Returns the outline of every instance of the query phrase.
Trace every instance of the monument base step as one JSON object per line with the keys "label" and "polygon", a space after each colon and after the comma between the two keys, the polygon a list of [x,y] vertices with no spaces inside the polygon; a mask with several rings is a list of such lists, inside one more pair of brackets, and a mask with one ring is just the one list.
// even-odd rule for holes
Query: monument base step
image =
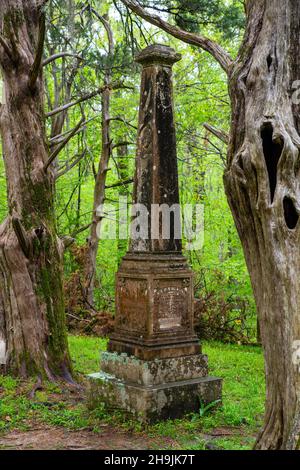
{"label": "monument base step", "polygon": [[177,357],[161,358],[157,358],[153,360],[143,360],[125,353],[120,354],[116,352],[102,352],[101,357],[100,370],[110,375],[115,376],[124,382],[139,385],[147,386],[164,384],[172,382],[178,382],[208,376],[208,360],[207,356],[203,354],[183,355]]}
{"label": "monument base step", "polygon": [[143,385],[126,382],[124,379],[120,379],[113,375],[103,372],[88,375],[90,380],[89,405],[90,408],[94,408],[102,404],[109,408],[117,410],[122,410],[131,414],[137,419],[142,422],[152,423],[168,419],[180,418],[189,413],[198,412],[202,404],[203,406],[213,402],[220,403],[222,394],[222,379],[208,376],[178,381],[157,385]]}

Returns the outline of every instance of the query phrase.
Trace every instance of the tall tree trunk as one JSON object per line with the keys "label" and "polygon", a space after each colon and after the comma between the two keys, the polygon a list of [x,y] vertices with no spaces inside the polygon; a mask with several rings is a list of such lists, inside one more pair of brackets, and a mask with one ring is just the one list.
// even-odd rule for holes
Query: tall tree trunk
{"label": "tall tree trunk", "polygon": [[6,368],[22,376],[39,374],[46,375],[51,379],[58,377],[71,378],[70,374],[71,368],[66,334],[62,274],[62,260],[63,248],[56,232],[54,209],[54,185],[53,176],[50,169],[45,172],[45,165],[49,157],[44,121],[44,91],[41,62],[44,36],[44,14],[40,8],[45,2],[38,0],[2,0],[0,6],[0,60],[5,91],[5,103],[1,109],[1,131],[8,192],[9,215],[0,228],[0,323],[6,351]]}
{"label": "tall tree trunk", "polygon": [[299,222],[300,206],[299,172],[300,168],[300,108],[296,101],[292,83],[300,78],[299,38],[300,34],[300,4],[298,0],[257,0],[247,2],[247,28],[244,42],[238,57],[229,74],[229,86],[232,104],[232,125],[228,156],[228,166],[224,176],[226,192],[243,246],[256,300],[265,359],[265,367],[267,394],[264,426],[256,442],[256,449],[295,449],[300,447],[300,376],[296,349],[299,345],[300,335],[300,226]]}
{"label": "tall tree trunk", "polygon": [[[121,182],[123,181],[126,182],[129,178],[129,167],[128,162],[129,164],[128,145],[126,144],[117,146],[118,166],[118,175]],[[118,250],[117,254],[118,258],[118,266],[120,266],[122,259],[125,255],[128,249],[128,240],[121,237],[119,233],[117,244],[118,242]],[[130,193],[129,185],[125,184],[120,186],[119,191],[119,197],[124,197],[126,201],[129,201]],[[122,216],[118,212],[118,227],[121,223],[125,223],[125,221],[119,219]],[[123,141],[126,142],[126,134]]]}
{"label": "tall tree trunk", "polygon": [[[107,86],[102,93],[102,97],[101,101],[102,107],[102,143],[100,160],[97,172],[95,176],[95,182],[93,204],[93,211],[92,222],[88,242],[85,266],[85,286],[84,299],[88,308],[94,306],[94,293],[96,269],[96,263],[99,244],[99,225],[102,219],[99,215],[97,211],[100,205],[104,204],[105,196],[105,189],[107,173],[109,169],[108,166],[111,154],[110,119],[110,113],[111,91],[109,87],[112,81],[112,72],[109,64],[107,68],[104,79],[104,84]],[[112,60],[114,49],[114,43],[113,34],[108,19],[107,15],[103,16],[97,15],[104,26],[107,32],[109,48],[108,59],[108,63]]]}
{"label": "tall tree trunk", "polygon": [[111,154],[111,150],[109,113],[110,107],[110,91],[108,87],[102,94],[102,150],[98,170],[95,177],[95,182],[93,204],[93,214],[91,227],[88,242],[85,267],[85,291],[84,296],[88,308],[94,306],[94,294],[96,270],[96,263],[99,244],[99,239],[98,235],[99,231],[99,224],[101,224],[102,217],[98,213],[98,209],[100,205],[104,204],[105,196],[105,188],[109,162]]}

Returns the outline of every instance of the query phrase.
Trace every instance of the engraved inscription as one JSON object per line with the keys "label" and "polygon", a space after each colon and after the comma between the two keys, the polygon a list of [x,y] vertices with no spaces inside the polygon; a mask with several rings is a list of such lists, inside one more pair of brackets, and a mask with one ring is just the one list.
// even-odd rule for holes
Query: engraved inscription
{"label": "engraved inscription", "polygon": [[147,281],[138,279],[126,278],[120,278],[117,287],[118,296],[116,322],[116,327],[120,329],[132,332],[145,332],[147,324],[148,296]]}
{"label": "engraved inscription", "polygon": [[183,298],[181,289],[176,287],[168,287],[160,289],[160,293],[163,297],[163,302],[159,302],[158,313],[158,320],[159,326],[161,330],[165,329],[169,329],[175,327],[180,327],[182,318],[180,312],[183,306]]}
{"label": "engraved inscription", "polygon": [[184,280],[175,279],[177,280],[167,280],[169,281],[161,280],[159,282],[159,287],[154,288],[154,304],[156,324],[155,329],[157,331],[169,330],[174,328],[178,329],[187,327],[189,322],[188,317],[189,295],[188,288],[184,286]]}

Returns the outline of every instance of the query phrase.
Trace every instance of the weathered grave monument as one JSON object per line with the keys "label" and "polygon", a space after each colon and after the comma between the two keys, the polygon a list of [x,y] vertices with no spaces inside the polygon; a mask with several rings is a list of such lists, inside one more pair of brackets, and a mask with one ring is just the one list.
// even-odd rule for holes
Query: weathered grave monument
{"label": "weathered grave monument", "polygon": [[100,373],[91,375],[91,402],[103,402],[113,408],[128,410],[143,420],[152,421],[174,417],[179,417],[188,412],[199,410],[200,402],[209,403],[221,398],[221,379],[208,376],[207,356],[203,355],[193,328],[193,274],[182,254],[181,238],[178,234],[178,213],[172,212],[168,238],[161,235],[161,218],[153,218],[153,208],[163,204],[175,207],[179,204],[179,196],[172,84],[172,65],[181,59],[172,48],[160,45],[146,47],[135,60],[142,65],[142,77],[136,169],[133,202],[147,208],[147,219],[146,230],[140,230],[140,236],[132,236],[129,251],[123,260],[116,278],[116,308],[115,329],[110,339],[107,352],[102,354]]}

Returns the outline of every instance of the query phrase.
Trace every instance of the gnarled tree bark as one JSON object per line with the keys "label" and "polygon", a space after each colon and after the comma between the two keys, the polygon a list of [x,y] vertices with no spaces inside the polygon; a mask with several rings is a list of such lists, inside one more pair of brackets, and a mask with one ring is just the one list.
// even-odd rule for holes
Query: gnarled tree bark
{"label": "gnarled tree bark", "polygon": [[42,75],[42,53],[44,34],[44,15],[42,11],[43,2],[39,0],[2,0],[0,6],[0,60],[5,92],[5,102],[1,109],[0,119],[3,153],[7,180],[9,216],[0,227],[0,318],[2,347],[5,342],[5,368],[22,376],[35,375],[49,376],[50,380],[59,376],[71,380],[71,368],[66,334],[62,274],[62,259],[63,247],[56,234],[54,210],[54,178],[50,168],[45,171],[45,165],[49,157],[44,124],[44,89]]}
{"label": "gnarled tree bark", "polygon": [[293,359],[295,346],[300,338],[300,258],[299,253],[300,231],[299,217],[300,211],[299,173],[300,165],[300,133],[299,106],[295,102],[293,84],[300,76],[299,42],[300,26],[300,3],[294,0],[259,0],[247,3],[247,31],[239,55],[229,76],[229,85],[232,104],[232,125],[228,156],[228,164],[224,179],[226,191],[238,231],[242,242],[256,300],[265,358],[265,367],[267,391],[264,427],[256,442],[256,449],[297,449],[300,443],[300,383],[299,366]]}

